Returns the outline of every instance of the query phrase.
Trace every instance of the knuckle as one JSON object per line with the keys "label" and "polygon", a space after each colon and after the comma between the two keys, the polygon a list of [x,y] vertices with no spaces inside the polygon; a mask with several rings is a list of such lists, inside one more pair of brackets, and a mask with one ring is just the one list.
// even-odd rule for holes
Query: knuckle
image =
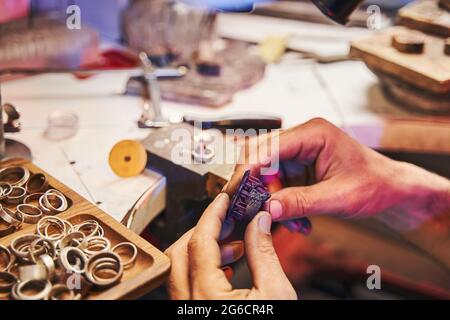
{"label": "knuckle", "polygon": [[302,192],[295,192],[294,194],[295,204],[296,208],[293,208],[295,212],[299,215],[303,216],[307,214],[307,210],[311,207],[311,204],[309,198]]}

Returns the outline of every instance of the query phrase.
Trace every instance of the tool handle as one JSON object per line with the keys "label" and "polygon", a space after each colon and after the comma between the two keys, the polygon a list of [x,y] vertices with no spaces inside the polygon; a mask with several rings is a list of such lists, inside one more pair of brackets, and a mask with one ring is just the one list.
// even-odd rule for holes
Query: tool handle
{"label": "tool handle", "polygon": [[262,129],[272,130],[276,129],[280,129],[282,126],[282,119],[278,117],[263,115],[245,115],[241,114],[239,115],[233,115],[215,118],[204,118],[193,116],[186,116],[183,118],[184,122],[194,125],[197,123],[201,123],[202,129],[242,129],[244,130],[253,129],[257,130]]}

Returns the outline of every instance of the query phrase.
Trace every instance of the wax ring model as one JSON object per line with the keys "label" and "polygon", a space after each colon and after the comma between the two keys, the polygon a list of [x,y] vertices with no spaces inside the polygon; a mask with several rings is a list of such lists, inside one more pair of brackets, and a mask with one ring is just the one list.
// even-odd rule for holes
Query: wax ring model
{"label": "wax ring model", "polygon": [[48,275],[47,270],[45,266],[40,264],[35,264],[31,265],[19,266],[19,279],[22,283],[24,281],[37,280],[48,280]]}
{"label": "wax ring model", "polygon": [[8,208],[0,206],[0,218],[5,222],[15,227],[16,228],[20,228],[20,227],[24,221],[24,217],[18,212],[14,213],[13,211]]}
{"label": "wax ring model", "polygon": [[28,194],[38,193],[46,191],[48,187],[48,181],[45,175],[41,173],[37,173],[32,175],[31,176],[25,185],[25,188]]}
{"label": "wax ring model", "polygon": [[76,295],[74,291],[69,289],[66,285],[62,284],[57,284],[53,286],[48,298],[51,300],[78,300],[80,295]]}
{"label": "wax ring model", "polygon": [[15,166],[17,167],[11,167],[5,168],[0,170],[0,181],[2,182],[6,182],[12,185],[12,186],[16,186],[20,187],[24,185],[28,180],[30,176],[30,174],[29,170],[23,167]]}
{"label": "wax ring model", "polygon": [[42,217],[43,213],[42,214],[42,210],[35,206],[30,204],[21,204],[16,207],[16,210],[23,218],[24,223],[31,224],[37,224]]}
{"label": "wax ring model", "polygon": [[[137,256],[138,253],[137,248],[133,243],[127,242],[123,242],[114,246],[111,251],[119,255],[122,264],[125,269],[131,267],[136,260]],[[125,262],[123,261],[121,256],[119,253],[120,250],[125,248],[129,248],[131,251],[131,257],[127,260]]]}
{"label": "wax ring model", "polygon": [[[62,220],[56,217],[52,216],[44,216],[37,224],[36,229],[36,233],[40,236],[49,240],[57,241],[63,238],[66,234],[70,232],[68,229],[68,224]],[[50,228],[54,228],[54,231],[50,230]]]}
{"label": "wax ring model", "polygon": [[77,248],[71,247],[67,247],[62,249],[59,255],[59,263],[67,272],[71,273],[82,274],[86,272],[87,266],[87,259],[83,251]]}
{"label": "wax ring model", "polygon": [[9,183],[5,182],[0,182],[0,200],[3,200],[11,193],[12,187]]}
{"label": "wax ring model", "polygon": [[98,236],[93,236],[95,237],[85,238],[81,244],[80,247],[83,251],[85,253],[90,256],[94,255],[100,252],[106,252],[110,250],[111,246],[110,241],[106,238]]}
{"label": "wax ring model", "polygon": [[11,204],[21,204],[26,196],[26,192],[25,188],[17,186],[12,186],[11,190],[9,194],[4,200],[6,203]]}
{"label": "wax ring model", "polygon": [[[47,254],[48,255],[54,260],[57,256],[57,251],[55,246],[53,242],[45,238],[39,238],[35,240],[30,244],[29,256],[30,260],[34,262],[35,264],[37,261],[37,257],[38,257],[43,254]],[[40,254],[35,254],[38,253]]]}
{"label": "wax ring model", "polygon": [[15,260],[15,257],[8,248],[2,245],[0,245],[0,258],[2,261],[6,261],[7,262],[3,265],[0,265],[0,272],[8,271],[10,267],[14,264]]}
{"label": "wax ring model", "polygon": [[[87,267],[86,276],[87,280],[97,287],[108,287],[113,285],[117,283],[121,278],[123,274],[123,267],[120,261],[120,257],[116,254],[112,252],[100,252],[89,259]],[[101,272],[113,273],[113,277],[102,277]]]}
{"label": "wax ring model", "polygon": [[[16,284],[12,289],[11,295],[14,300],[46,300],[51,291],[52,287],[51,283],[47,280],[31,280],[22,282]],[[33,289],[34,294],[27,294],[26,291],[28,289]]]}
{"label": "wax ring model", "polygon": [[0,272],[0,292],[10,292],[10,291],[12,288],[18,281],[17,277],[11,273],[7,272]]}

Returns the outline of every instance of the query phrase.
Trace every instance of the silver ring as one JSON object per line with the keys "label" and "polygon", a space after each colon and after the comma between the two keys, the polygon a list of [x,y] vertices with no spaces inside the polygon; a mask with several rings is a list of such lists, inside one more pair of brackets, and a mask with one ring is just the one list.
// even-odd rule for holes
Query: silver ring
{"label": "silver ring", "polygon": [[56,248],[53,242],[45,238],[41,238],[34,240],[30,245],[29,256],[30,260],[36,263],[37,259],[36,258],[36,252],[39,252],[38,257],[43,254],[47,254],[48,255],[53,259],[57,258],[57,253]]}
{"label": "silver ring", "polygon": [[24,185],[28,180],[30,176],[30,171],[26,168],[18,166],[13,166],[15,167],[8,167],[0,170],[0,181],[2,182],[6,182],[12,185],[13,186],[18,186],[20,187]]}
{"label": "silver ring", "polygon": [[[123,274],[123,267],[120,261],[120,257],[116,254],[111,252],[100,252],[89,259],[87,267],[86,278],[93,284],[98,287],[108,287],[113,285],[117,283],[121,278]],[[105,278],[98,276],[97,272],[104,269],[111,270],[116,273],[113,277],[109,278]]]}
{"label": "silver ring", "polygon": [[11,190],[9,194],[4,200],[6,203],[11,204],[21,204],[26,196],[26,192],[25,188],[18,186],[12,186]]}
{"label": "silver ring", "polygon": [[31,224],[37,224],[42,217],[42,214],[43,216],[42,210],[35,206],[30,204],[21,204],[16,207],[17,212],[19,212],[23,218],[24,222],[24,223]]}
{"label": "silver ring", "polygon": [[14,226],[16,228],[20,228],[24,221],[23,222],[24,218],[19,212],[20,217],[20,221],[16,218],[16,214],[11,210],[8,208],[0,206],[0,217],[2,220],[10,225]]}
{"label": "silver ring", "polygon": [[[114,246],[111,251],[117,254],[121,259],[121,263],[125,269],[129,268],[136,260],[138,252],[136,245],[130,242],[123,242]],[[131,248],[132,254],[130,258],[127,261],[123,262],[122,259],[120,255],[117,251],[119,251],[118,249],[126,247]]]}
{"label": "silver ring", "polygon": [[31,243],[35,240],[41,238],[37,235],[31,234],[27,234],[14,238],[10,244],[10,248],[16,257],[26,261],[30,261],[28,259],[30,248]]}
{"label": "silver ring", "polygon": [[4,182],[0,182],[0,200],[2,200],[4,199],[11,193],[12,187],[9,183]]}
{"label": "silver ring", "polygon": [[[61,250],[67,247],[78,247],[85,238],[85,234],[79,231],[75,231],[68,234],[58,242],[58,246],[60,250]],[[75,241],[75,246],[74,244]]]}
{"label": "silver ring", "polygon": [[62,249],[59,255],[59,263],[64,269],[70,273],[82,274],[85,273],[87,266],[87,259],[84,253],[80,249],[72,247],[67,247]]}
{"label": "silver ring", "polygon": [[37,173],[32,175],[31,176],[25,185],[26,192],[30,194],[43,192],[47,189],[48,185],[48,181],[45,175],[41,173]]}
{"label": "silver ring", "polygon": [[28,195],[24,198],[23,203],[24,204],[32,204],[30,203],[36,202],[37,205],[39,205],[39,200],[43,195],[45,193],[34,193],[29,195]]}
{"label": "silver ring", "polygon": [[[44,216],[37,224],[36,229],[36,233],[40,236],[44,238],[52,241],[56,241],[61,239],[65,236],[68,231],[67,230],[67,224],[61,219],[57,217],[53,216]],[[50,226],[52,226],[56,227],[59,231],[59,233],[57,232],[58,233],[49,234],[49,230],[48,230]]]}
{"label": "silver ring", "polygon": [[0,272],[0,292],[9,292],[11,289],[18,281],[17,277],[11,273],[7,272]]}
{"label": "silver ring", "polygon": [[[11,295],[12,295],[13,299],[18,300],[45,300],[48,296],[51,291],[52,286],[50,282],[46,280],[29,280],[31,281],[26,281],[18,283],[13,287]],[[25,289],[30,287],[34,289],[38,288],[38,291],[34,294],[29,295],[24,293]]]}
{"label": "silver ring", "polygon": [[101,252],[105,252],[110,251],[111,247],[111,243],[110,242],[107,238],[98,236],[94,236],[94,237],[85,238],[81,244],[80,247],[84,252],[85,253],[90,256],[97,254]]}
{"label": "silver ring", "polygon": [[35,265],[30,265],[20,266],[19,269],[19,279],[22,283],[24,281],[37,280],[48,280],[48,276],[46,267],[44,265],[40,264],[33,264]]}
{"label": "silver ring", "polygon": [[[50,189],[45,192],[41,199],[43,199],[43,205],[48,209],[53,212],[59,212],[57,213],[64,212],[68,207],[68,203],[66,197],[59,191],[55,189]],[[55,206],[51,203],[51,199],[48,198],[52,196],[53,200],[57,198],[60,202],[59,206]],[[41,201],[40,199],[40,203],[41,205]]]}
{"label": "silver ring", "polygon": [[[78,294],[77,296],[74,291],[70,290],[66,285],[62,284],[57,284],[53,286],[51,291],[49,295],[49,299],[52,300],[78,300],[77,298]],[[65,293],[69,294],[69,297],[67,298],[62,299],[62,298]]]}
{"label": "silver ring", "polygon": [[2,258],[2,254],[6,255],[6,259],[1,259],[5,261],[7,261],[6,262],[5,266],[1,267],[0,272],[8,271],[8,270],[15,261],[15,257],[11,252],[6,246],[0,245],[0,259]]}
{"label": "silver ring", "polygon": [[39,257],[37,263],[44,266],[45,267],[47,272],[47,276],[48,280],[51,280],[55,274],[55,270],[56,268],[54,259],[49,255],[48,254],[44,254],[40,256]]}

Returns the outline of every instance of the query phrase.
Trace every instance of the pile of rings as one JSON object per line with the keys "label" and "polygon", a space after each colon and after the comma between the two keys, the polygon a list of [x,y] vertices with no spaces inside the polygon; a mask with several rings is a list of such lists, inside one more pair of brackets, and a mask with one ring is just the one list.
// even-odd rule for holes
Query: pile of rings
{"label": "pile of rings", "polygon": [[122,242],[113,246],[105,234],[103,227],[95,220],[87,220],[74,224],[54,216],[45,216],[36,224],[36,232],[32,234],[23,234],[13,239],[8,247],[0,245],[0,294],[15,300],[77,300],[85,298],[92,290],[103,290],[117,284],[123,276],[124,270],[132,267],[135,263],[138,253],[137,246],[129,242]]}
{"label": "pile of rings", "polygon": [[1,169],[0,172],[0,238],[11,234],[20,229],[23,224],[36,224],[45,216],[51,216],[66,211],[69,206],[67,198],[58,190],[49,188],[48,180],[45,175],[41,173],[31,174],[27,168],[19,166],[14,166]]}

